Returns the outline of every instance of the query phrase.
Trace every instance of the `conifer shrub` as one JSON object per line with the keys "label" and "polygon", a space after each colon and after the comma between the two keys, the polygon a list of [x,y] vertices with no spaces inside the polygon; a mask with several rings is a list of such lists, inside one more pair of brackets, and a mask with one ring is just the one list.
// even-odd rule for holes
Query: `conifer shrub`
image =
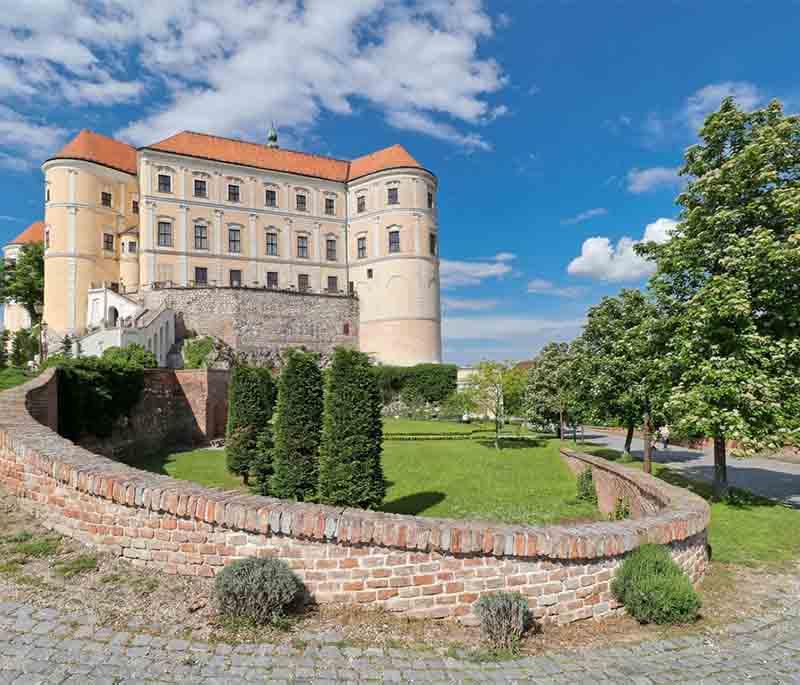
{"label": "conifer shrub", "polygon": [[366,354],[345,348],[336,348],[326,375],[322,437],[320,453],[318,495],[320,502],[331,505],[376,508],[384,499],[386,488],[381,462],[382,443],[381,394],[376,376]]}
{"label": "conifer shrub", "polygon": [[230,380],[228,404],[228,419],[226,433],[226,451],[227,467],[229,471],[242,477],[246,485],[249,481],[249,477],[253,463],[257,456],[262,459],[267,458],[262,452],[272,450],[271,423],[276,393],[275,385],[270,369],[241,365],[233,368]]}
{"label": "conifer shrub", "polygon": [[577,495],[578,500],[594,503],[597,503],[597,495],[593,480],[592,468],[588,467],[578,474],[576,483]]}
{"label": "conifer shrub", "polygon": [[534,624],[527,600],[519,592],[511,592],[501,591],[483,596],[475,603],[475,610],[480,622],[482,636],[494,649],[512,651],[516,651],[524,634]]}
{"label": "conifer shrub", "polygon": [[426,402],[435,403],[441,403],[456,389],[457,371],[457,366],[450,364],[419,364],[411,367],[402,367],[387,365],[381,365],[374,367],[384,403],[389,404],[399,396],[404,389],[410,388]]}
{"label": "conifer shrub", "polygon": [[215,595],[220,612],[228,617],[247,618],[261,625],[279,620],[302,596],[302,583],[285,562],[275,558],[247,558],[235,561],[220,571],[215,578]]}
{"label": "conifer shrub", "polygon": [[669,624],[689,623],[697,618],[701,603],[689,579],[671,557],[667,549],[661,545],[647,544],[639,547],[628,556],[618,570],[612,583],[611,589],[616,599],[624,605],[629,614],[642,623]]}
{"label": "conifer shrub", "polygon": [[291,349],[286,355],[278,383],[276,414],[274,425],[275,440],[273,469],[270,490],[275,497],[305,501],[315,499],[319,474],[319,448],[321,439],[323,402],[323,378],[318,355]]}
{"label": "conifer shrub", "polygon": [[6,329],[2,329],[0,332],[0,370],[7,368],[9,359],[10,332]]}

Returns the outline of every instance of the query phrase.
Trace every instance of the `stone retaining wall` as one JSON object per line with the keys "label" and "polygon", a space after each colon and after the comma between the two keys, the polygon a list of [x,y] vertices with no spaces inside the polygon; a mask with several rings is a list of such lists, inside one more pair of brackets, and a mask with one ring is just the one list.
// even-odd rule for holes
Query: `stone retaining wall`
{"label": "stone retaining wall", "polygon": [[44,525],[87,544],[129,558],[133,564],[161,569],[167,573],[210,577],[233,559],[249,556],[277,556],[289,562],[317,602],[347,602],[380,607],[418,617],[455,617],[474,623],[473,604],[483,594],[503,589],[516,590],[527,596],[534,614],[545,622],[565,623],[590,617],[603,618],[619,611],[610,591],[610,579],[625,554],[644,542],[664,543],[695,582],[703,576],[707,561],[706,531],[710,512],[705,500],[643,474],[592,456],[564,451],[568,463],[592,467],[604,502],[603,488],[631,497],[638,518],[626,521],[538,527],[396,515],[291,502],[212,489],[137,470],[79,448],[33,418],[47,419],[53,411],[42,398],[51,397],[56,378],[51,369],[26,385],[0,394],[0,482],[43,520]]}

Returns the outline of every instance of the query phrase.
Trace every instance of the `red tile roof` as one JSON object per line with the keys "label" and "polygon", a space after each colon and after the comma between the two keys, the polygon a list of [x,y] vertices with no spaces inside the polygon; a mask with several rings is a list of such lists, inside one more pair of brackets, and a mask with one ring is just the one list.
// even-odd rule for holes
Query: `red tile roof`
{"label": "red tile roof", "polygon": [[39,242],[43,242],[44,238],[44,221],[36,221],[29,226],[21,233],[8,243],[8,245],[21,245]]}
{"label": "red tile roof", "polygon": [[135,148],[127,144],[106,136],[84,129],[55,155],[49,159],[77,159],[93,162],[135,175],[137,171],[137,152]]}
{"label": "red tile roof", "polygon": [[348,180],[352,180],[382,170],[401,167],[408,167],[423,168],[401,145],[397,144],[392,146],[355,159],[350,164]]}

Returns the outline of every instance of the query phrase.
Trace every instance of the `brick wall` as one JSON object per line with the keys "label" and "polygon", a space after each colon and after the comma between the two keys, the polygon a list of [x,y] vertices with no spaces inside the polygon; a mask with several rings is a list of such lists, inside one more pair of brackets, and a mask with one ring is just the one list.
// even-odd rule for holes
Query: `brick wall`
{"label": "brick wall", "polygon": [[[224,435],[227,417],[227,400],[229,372],[225,370],[183,370],[151,369],[145,371],[144,385],[141,397],[129,415],[118,420],[110,437],[83,436],[78,443],[88,450],[114,458],[129,459],[150,451],[166,448],[202,445],[213,439]],[[41,393],[45,389],[36,389],[34,393]]]}
{"label": "brick wall", "polygon": [[329,353],[337,345],[358,347],[359,308],[357,299],[323,294],[240,288],[171,288],[144,292],[145,306],[154,310],[164,304],[176,311],[176,336],[181,339],[189,333],[212,336],[222,340],[238,352],[257,355],[300,346],[321,353]]}
{"label": "brick wall", "polygon": [[233,559],[249,556],[274,556],[286,560],[303,581],[310,595],[318,602],[347,602],[381,607],[416,617],[455,617],[474,623],[473,604],[481,595],[501,589],[517,590],[527,597],[534,614],[545,622],[565,623],[590,617],[601,618],[620,612],[610,592],[610,580],[625,554],[646,541],[664,544],[695,582],[703,576],[707,561],[706,532],[709,519],[709,505],[700,498],[641,473],[587,455],[566,451],[563,458],[604,472],[598,483],[620,479],[619,488],[642,494],[641,518],[627,521],[548,527],[510,526],[483,522],[422,518],[290,502],[270,498],[227,493],[159,475],[142,472],[81,449],[35,421],[26,408],[25,397],[55,383],[51,370],[26,385],[0,394],[0,482],[50,528],[131,560],[136,565],[158,568],[167,573],[210,577]]}

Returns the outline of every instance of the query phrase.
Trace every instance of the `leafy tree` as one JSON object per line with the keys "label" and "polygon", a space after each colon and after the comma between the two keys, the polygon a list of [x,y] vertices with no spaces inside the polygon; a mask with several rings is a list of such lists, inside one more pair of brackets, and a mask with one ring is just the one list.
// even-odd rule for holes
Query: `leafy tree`
{"label": "leafy tree", "polygon": [[248,484],[252,465],[257,456],[263,458],[263,452],[271,448],[271,422],[276,392],[270,369],[241,365],[234,367],[231,376],[229,390],[229,403],[226,442],[227,466],[229,471],[242,477],[245,484]]}
{"label": "leafy tree", "polygon": [[573,369],[570,365],[570,352],[568,343],[557,343],[553,342],[546,345],[534,359],[528,375],[524,404],[526,420],[538,426],[558,425],[558,437],[563,438],[564,425],[569,419],[568,412],[570,401],[574,396],[570,382]]}
{"label": "leafy tree", "polygon": [[504,409],[507,416],[515,417],[521,415],[524,410],[524,399],[527,382],[527,370],[523,367],[518,365],[508,366],[504,374],[503,381],[503,391]]}
{"label": "leafy tree", "polygon": [[376,375],[371,366],[367,355],[350,349],[336,348],[326,376],[318,494],[322,503],[341,506],[355,506],[365,508],[375,508],[382,502],[386,488],[381,462],[382,443],[381,394]]}
{"label": "leafy tree", "polygon": [[103,351],[102,358],[114,362],[124,364],[132,364],[140,367],[144,369],[151,368],[158,368],[158,363],[156,357],[152,352],[145,349],[142,345],[136,343],[132,343],[122,348],[114,346],[108,348]]}
{"label": "leafy tree", "polygon": [[24,307],[30,317],[31,322],[37,323],[41,317],[36,311],[37,306],[41,307],[43,303],[44,283],[44,248],[42,242],[23,245],[15,261],[6,262],[0,272],[0,302],[14,301]]}
{"label": "leafy tree", "polygon": [[667,406],[677,431],[714,437],[715,489],[718,494],[727,490],[726,440],[733,439],[747,450],[782,442],[785,431],[797,426],[800,409],[800,289],[800,116],[785,116],[779,101],[751,113],[740,110],[731,98],[726,98],[717,112],[710,114],[700,132],[700,143],[687,149],[681,173],[690,179],[677,201],[681,206],[680,221],[668,243],[636,246],[640,253],[656,261],[657,269],[649,284],[670,327],[667,361],[675,378]]}
{"label": "leafy tree", "polygon": [[464,416],[470,414],[476,410],[476,405],[470,392],[463,390],[456,390],[449,395],[442,405],[442,415],[446,417],[460,419]]}
{"label": "leafy tree", "polygon": [[73,340],[68,334],[64,336],[61,342],[61,348],[60,353],[65,359],[69,359],[73,357]]}
{"label": "leafy tree", "polygon": [[32,329],[19,329],[14,334],[12,339],[11,358],[12,365],[16,367],[25,367],[28,363],[34,359],[39,350],[39,343],[38,334]]}
{"label": "leafy tree", "polygon": [[504,398],[504,390],[510,370],[507,364],[493,361],[483,361],[478,364],[468,383],[468,392],[477,408],[477,412],[488,418],[493,418],[495,429],[495,448],[500,449],[500,430],[505,423],[506,413]]}
{"label": "leafy tree", "polygon": [[274,423],[275,443],[273,462],[274,473],[271,478],[271,493],[277,497],[307,501],[313,499],[316,492],[319,474],[319,450],[322,427],[323,397],[323,381],[318,355],[291,349],[286,355],[278,384],[276,415]]}
{"label": "leafy tree", "polygon": [[0,370],[7,368],[9,359],[9,350],[10,334],[7,329],[3,329],[0,333]]}

